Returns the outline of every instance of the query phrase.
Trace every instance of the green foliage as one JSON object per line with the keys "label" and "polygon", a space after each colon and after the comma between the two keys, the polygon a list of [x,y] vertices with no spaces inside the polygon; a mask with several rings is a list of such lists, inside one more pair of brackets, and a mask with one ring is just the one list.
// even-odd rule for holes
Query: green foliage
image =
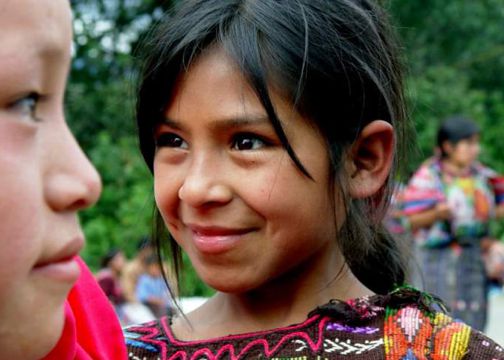
{"label": "green foliage", "polygon": [[472,118],[481,124],[486,116],[484,103],[485,95],[482,91],[469,88],[469,80],[464,75],[459,73],[451,67],[435,66],[426,69],[422,76],[409,77],[407,87],[407,93],[410,106],[410,116],[414,120],[419,149],[417,156],[411,164],[411,172],[417,167],[420,161],[433,154],[437,130],[442,120],[447,117],[454,114],[463,114]]}
{"label": "green foliage", "polygon": [[136,129],[133,112],[134,108],[134,102],[133,80],[121,78],[119,79],[111,79],[106,83],[88,84],[71,80],[67,89],[66,100],[66,107],[68,114],[67,118],[72,129],[77,136],[80,143],[85,149],[92,149],[98,145],[97,141],[100,133],[107,133],[112,139],[119,139],[125,137],[134,137]]}
{"label": "green foliage", "polygon": [[121,248],[130,256],[134,254],[138,241],[142,236],[150,234],[150,219],[153,212],[152,179],[137,149],[136,139],[130,135],[119,138],[115,140],[106,132],[101,132],[97,137],[95,146],[88,154],[102,176],[104,186],[101,198],[96,206],[82,213],[82,220],[87,238],[87,244],[83,254],[92,267],[96,266],[101,256],[113,247]]}

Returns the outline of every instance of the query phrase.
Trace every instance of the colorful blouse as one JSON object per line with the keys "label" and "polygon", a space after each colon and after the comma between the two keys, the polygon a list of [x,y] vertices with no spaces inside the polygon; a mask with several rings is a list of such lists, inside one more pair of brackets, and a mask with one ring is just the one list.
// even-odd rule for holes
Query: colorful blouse
{"label": "colorful blouse", "polygon": [[176,339],[170,328],[170,320],[165,317],[157,321],[124,329],[129,359],[142,360],[162,360],[243,359],[281,359],[285,360],[306,359],[377,359],[398,360],[429,359],[442,360],[471,359],[499,360],[504,358],[503,348],[479,332],[460,322],[453,320],[442,312],[434,310],[436,306],[431,297],[412,289],[407,288],[393,292],[388,295],[375,295],[347,301],[333,301],[312,311],[304,322],[283,328],[247,334],[233,335],[202,341],[181,341]]}
{"label": "colorful blouse", "polygon": [[495,197],[488,180],[495,175],[493,171],[478,163],[471,167],[467,173],[461,176],[455,176],[444,170],[440,158],[434,157],[424,162],[411,179],[403,194],[402,201],[402,211],[406,216],[422,212],[433,208],[439,203],[443,202],[447,203],[453,215],[453,219],[449,222],[445,221],[437,221],[430,227],[417,230],[414,234],[415,240],[418,245],[425,247],[435,247],[447,245],[456,237],[468,237],[479,238],[487,235],[489,219],[493,216],[495,208]]}

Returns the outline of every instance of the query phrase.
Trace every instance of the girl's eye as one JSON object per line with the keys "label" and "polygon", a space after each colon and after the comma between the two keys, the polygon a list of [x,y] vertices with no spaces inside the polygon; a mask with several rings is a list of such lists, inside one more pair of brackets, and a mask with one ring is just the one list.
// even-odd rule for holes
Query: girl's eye
{"label": "girl's eye", "polygon": [[163,133],[159,135],[158,136],[155,141],[157,147],[165,147],[176,148],[187,149],[188,145],[186,141],[184,140],[179,136],[173,133]]}
{"label": "girl's eye", "polygon": [[33,92],[13,102],[9,105],[10,110],[20,115],[21,117],[29,119],[33,121],[40,121],[36,114],[37,106],[41,97],[41,95],[35,92]]}
{"label": "girl's eye", "polygon": [[234,136],[232,143],[232,149],[243,151],[248,150],[257,150],[262,148],[268,145],[268,144],[265,140],[258,136],[253,134],[239,134]]}

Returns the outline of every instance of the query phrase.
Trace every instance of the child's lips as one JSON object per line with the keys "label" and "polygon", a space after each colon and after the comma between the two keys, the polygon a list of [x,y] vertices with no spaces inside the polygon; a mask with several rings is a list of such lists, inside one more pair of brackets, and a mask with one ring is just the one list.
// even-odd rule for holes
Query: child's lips
{"label": "child's lips", "polygon": [[63,260],[49,263],[35,267],[32,272],[37,275],[45,277],[55,281],[68,283],[72,284],[76,282],[80,275],[80,268],[77,262],[75,257]]}
{"label": "child's lips", "polygon": [[246,236],[248,234],[256,230],[256,228],[233,228],[214,226],[208,226],[188,225],[192,235],[192,239],[196,247],[200,252],[214,255],[226,252],[237,246]]}
{"label": "child's lips", "polygon": [[84,238],[81,236],[77,236],[68,242],[64,247],[48,256],[39,260],[39,261],[34,267],[32,271],[35,274],[61,282],[74,283],[80,275],[80,268],[76,260],[76,257],[84,245]]}

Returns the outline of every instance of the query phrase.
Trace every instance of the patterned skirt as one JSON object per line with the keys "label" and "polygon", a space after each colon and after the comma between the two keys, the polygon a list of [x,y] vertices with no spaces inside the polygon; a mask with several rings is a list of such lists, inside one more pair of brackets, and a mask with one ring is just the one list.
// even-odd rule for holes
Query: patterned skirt
{"label": "patterned skirt", "polygon": [[486,323],[487,313],[487,280],[478,239],[465,239],[464,246],[456,245],[440,248],[415,248],[415,258],[417,263],[413,265],[412,274],[412,283],[417,287],[440,297],[448,307],[453,317],[460,319],[476,329],[483,331]]}

